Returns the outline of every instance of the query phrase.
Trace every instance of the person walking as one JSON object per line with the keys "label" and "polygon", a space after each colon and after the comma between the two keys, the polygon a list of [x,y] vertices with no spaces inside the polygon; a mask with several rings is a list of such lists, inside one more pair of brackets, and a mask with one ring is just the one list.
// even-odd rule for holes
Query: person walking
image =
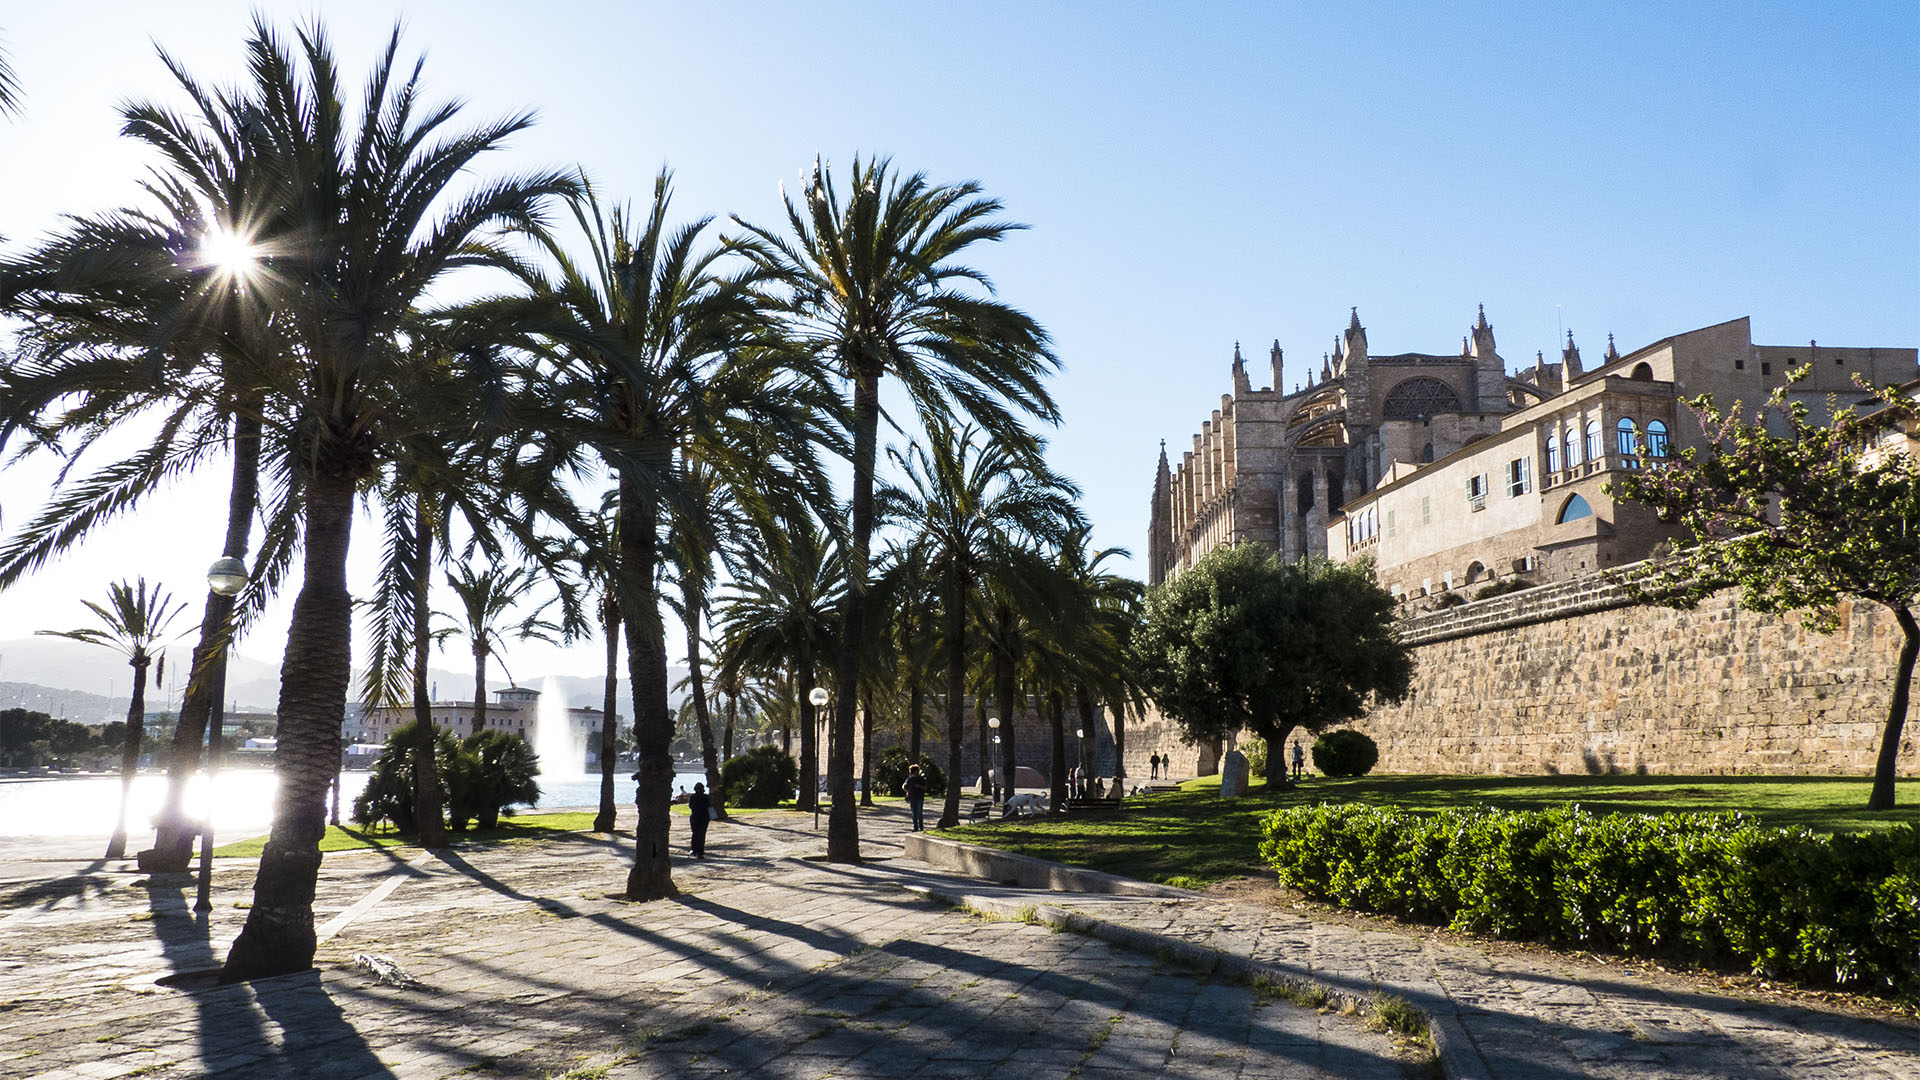
{"label": "person walking", "polygon": [[712,810],[710,798],[706,793],[703,783],[695,783],[693,792],[687,799],[692,836],[691,849],[694,858],[703,860],[706,835],[712,819]]}
{"label": "person walking", "polygon": [[925,798],[928,790],[928,784],[918,764],[910,766],[903,788],[912,816],[912,831],[923,831],[923,819]]}
{"label": "person walking", "polygon": [[1298,783],[1302,778],[1304,765],[1304,754],[1301,741],[1297,739],[1293,741],[1292,754],[1293,780]]}
{"label": "person walking", "polygon": [[1158,779],[1161,758],[1157,751],[1151,755],[1149,760],[1150,766],[1150,779]]}

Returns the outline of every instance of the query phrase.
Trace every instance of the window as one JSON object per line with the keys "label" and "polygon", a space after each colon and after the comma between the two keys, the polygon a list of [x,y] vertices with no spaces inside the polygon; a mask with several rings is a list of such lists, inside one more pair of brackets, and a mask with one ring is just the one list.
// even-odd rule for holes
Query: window
{"label": "window", "polygon": [[1396,536],[1396,524],[1395,511],[1389,510],[1386,514],[1385,522],[1386,526],[1386,535],[1390,538]]}
{"label": "window", "polygon": [[1745,364],[1744,359],[1736,358],[1734,362],[1734,366],[1736,370],[1745,370]]}
{"label": "window", "polygon": [[1627,459],[1623,464],[1630,468],[1635,466],[1633,460],[1639,453],[1637,431],[1633,420],[1629,418],[1621,418],[1616,425],[1616,451],[1623,459]]}
{"label": "window", "polygon": [[1580,443],[1576,430],[1570,427],[1564,433],[1564,445],[1566,465],[1569,470],[1575,469],[1581,464]]}
{"label": "window", "polygon": [[1654,458],[1665,458],[1669,452],[1667,428],[1661,420],[1651,420],[1646,427],[1647,454]]}
{"label": "window", "polygon": [[1421,523],[1424,525],[1431,523],[1431,496],[1423,496],[1421,508]]}
{"label": "window", "polygon": [[1629,377],[1634,380],[1649,381],[1653,380],[1653,372],[1649,363],[1641,362],[1634,367]]}
{"label": "window", "polygon": [[1580,495],[1574,493],[1563,505],[1556,520],[1556,524],[1562,524],[1572,521],[1592,516],[1592,510],[1590,504]]}
{"label": "window", "polygon": [[1468,485],[1468,499],[1470,507],[1474,511],[1484,510],[1488,486],[1488,474],[1479,474],[1469,478]]}
{"label": "window", "polygon": [[1587,422],[1585,429],[1586,445],[1585,449],[1587,461],[1595,462],[1602,461],[1605,453],[1602,438],[1601,425],[1599,419],[1592,419]]}
{"label": "window", "polygon": [[1546,468],[1550,474],[1559,472],[1561,467],[1561,448],[1560,441],[1556,433],[1549,433],[1546,442]]}
{"label": "window", "polygon": [[1531,491],[1530,458],[1519,458],[1511,460],[1507,468],[1507,489],[1509,497],[1518,497]]}
{"label": "window", "polygon": [[1771,374],[1771,367],[1770,362],[1765,362],[1763,361],[1761,365],[1761,372],[1763,376],[1767,376]]}

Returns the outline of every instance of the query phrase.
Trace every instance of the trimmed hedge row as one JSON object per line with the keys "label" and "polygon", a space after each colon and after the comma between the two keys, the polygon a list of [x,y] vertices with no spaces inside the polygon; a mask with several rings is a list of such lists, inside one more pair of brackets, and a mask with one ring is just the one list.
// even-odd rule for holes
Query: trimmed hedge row
{"label": "trimmed hedge row", "polygon": [[1311,896],[1357,909],[1450,926],[1455,929],[1601,951],[1677,956],[1709,964],[1739,961],[1761,975],[1920,994],[1920,828],[1907,824],[1878,833],[1826,836],[1804,828],[1764,827],[1739,814],[1594,814],[1573,806],[1541,811],[1448,810],[1428,815],[1356,804],[1322,804],[1274,811],[1264,822],[1261,854],[1283,883]]}

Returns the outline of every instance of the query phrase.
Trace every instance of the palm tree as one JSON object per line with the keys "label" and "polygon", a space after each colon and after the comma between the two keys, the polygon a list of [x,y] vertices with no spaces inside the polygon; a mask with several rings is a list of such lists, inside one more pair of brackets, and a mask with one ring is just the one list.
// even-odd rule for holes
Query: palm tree
{"label": "palm tree", "polygon": [[459,601],[458,631],[468,638],[475,665],[474,735],[485,731],[487,659],[497,649],[503,646],[502,631],[509,631],[519,640],[555,641],[562,628],[543,614],[556,600],[552,599],[514,621],[506,616],[527,597],[539,580],[533,568],[525,566],[508,567],[488,566],[477,569],[462,563],[448,572],[447,580]]}
{"label": "palm tree", "polygon": [[670,525],[710,532],[688,482],[686,449],[696,446],[716,458],[775,439],[802,473],[809,470],[817,404],[805,394],[805,380],[774,371],[759,340],[765,326],[748,291],[718,273],[724,249],[696,250],[708,219],[669,232],[670,172],[657,176],[647,218],[638,228],[623,208],[605,215],[588,185],[570,207],[590,253],[585,263],[572,258],[554,234],[541,228],[526,231],[554,267],[551,274],[531,269],[527,276],[539,330],[551,343],[549,357],[558,370],[553,392],[566,416],[553,435],[591,448],[617,480],[617,552],[615,576],[628,652],[641,790],[635,864],[628,877],[627,896],[639,900],[658,899],[674,892],[667,855],[673,731],[659,578],[663,567],[662,534]]}
{"label": "palm tree", "polygon": [[114,649],[126,655],[134,676],[122,752],[122,796],[118,823],[108,844],[105,859],[124,858],[127,837],[126,818],[131,786],[137,771],[144,731],[144,695],[148,672],[155,659],[150,651],[185,605],[176,603],[156,585],[150,589],[141,577],[134,586],[122,581],[109,585],[107,606],[83,601],[104,627],[59,631],[37,631],[43,635],[61,637]]}
{"label": "palm tree", "polygon": [[810,697],[821,672],[837,650],[847,582],[843,549],[814,521],[788,519],[776,524],[762,523],[756,548],[745,553],[718,610],[726,641],[722,669],[731,680],[745,670],[790,670],[791,701],[799,712],[800,745],[799,810],[814,810],[818,795],[817,722]]}
{"label": "palm tree", "polygon": [[544,199],[573,190],[569,177],[549,173],[493,182],[465,195],[453,192],[453,180],[532,121],[524,114],[465,132],[447,132],[458,106],[422,107],[417,63],[411,72],[396,67],[400,31],[395,29],[369,81],[358,115],[341,99],[341,79],[324,31],[301,29],[293,51],[260,18],[248,43],[253,86],[229,106],[246,110],[258,167],[275,179],[270,231],[289,242],[263,256],[266,271],[285,284],[286,299],[277,307],[300,361],[266,388],[282,402],[300,442],[302,585],[293,609],[279,700],[281,793],[255,883],[254,903],[226,961],[224,978],[241,979],[306,969],[316,948],[311,905],[324,823],[324,792],[337,766],[340,725],[350,677],[351,600],[344,580],[355,500],[405,435],[472,427],[472,402],[493,403],[503,373],[466,349],[448,358],[458,371],[435,385],[458,385],[464,392],[451,397],[420,393],[420,362],[405,342],[428,329],[422,301],[452,270],[509,264],[510,256],[485,230],[535,225]]}
{"label": "palm tree", "polygon": [[996,439],[1018,447],[1031,440],[1009,406],[1056,424],[1059,416],[1041,380],[1057,366],[1046,332],[1032,318],[974,289],[992,290],[984,273],[953,261],[974,244],[998,241],[1022,226],[995,219],[1001,204],[982,195],[978,184],[933,185],[921,173],[901,178],[883,158],[864,163],[855,158],[845,200],[818,159],[804,191],[805,211],[786,198],[787,236],[734,219],[749,235],[743,249],[784,288],[767,303],[785,318],[789,334],[807,354],[833,370],[851,386],[852,480],[847,568],[852,587],[844,601],[843,636],[835,676],[834,757],[829,769],[833,805],[827,855],[834,862],[859,861],[852,761],[858,668],[865,639],[863,595],[869,572],[869,544],[875,518],[874,492],[881,382],[896,377],[934,430],[944,428],[957,409],[987,427]]}
{"label": "palm tree", "polygon": [[20,97],[20,87],[17,77],[13,71],[4,49],[0,49],[0,116],[18,112]]}
{"label": "palm tree", "polygon": [[1037,547],[1050,542],[1078,517],[1072,503],[1073,489],[1048,471],[1034,456],[994,441],[976,446],[972,429],[931,434],[927,446],[916,445],[892,456],[905,476],[904,487],[883,489],[879,501],[884,520],[908,527],[929,577],[938,582],[940,609],[945,620],[947,738],[949,768],[955,770],[937,828],[958,824],[960,785],[957,770],[964,733],[964,688],[968,665],[968,621],[983,581],[995,579],[1017,580],[1046,567]]}

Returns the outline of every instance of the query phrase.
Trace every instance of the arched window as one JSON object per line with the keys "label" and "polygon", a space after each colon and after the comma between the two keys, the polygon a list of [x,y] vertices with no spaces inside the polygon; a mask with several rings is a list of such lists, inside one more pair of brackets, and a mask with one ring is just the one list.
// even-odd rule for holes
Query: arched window
{"label": "arched window", "polygon": [[1669,452],[1668,433],[1665,424],[1659,420],[1651,420],[1646,427],[1647,452],[1650,457],[1661,458],[1667,457]]}
{"label": "arched window", "polygon": [[1549,433],[1546,443],[1546,469],[1549,474],[1556,473],[1561,469],[1561,445],[1557,434]]}
{"label": "arched window", "polygon": [[1653,372],[1650,364],[1641,361],[1632,370],[1629,378],[1634,380],[1649,381],[1653,380]]}
{"label": "arched window", "polygon": [[1556,524],[1563,524],[1567,522],[1592,516],[1592,510],[1590,505],[1580,494],[1573,494],[1563,505],[1556,520]]}
{"label": "arched window", "polygon": [[1575,429],[1570,427],[1564,432],[1564,446],[1567,469],[1577,468],[1583,460],[1580,453],[1580,446],[1579,437]]}
{"label": "arched window", "polygon": [[1462,411],[1460,399],[1450,386],[1440,380],[1428,377],[1413,377],[1396,384],[1383,400],[1382,413],[1383,419],[1409,420],[1420,419],[1440,413],[1458,413]]}
{"label": "arched window", "polygon": [[1616,425],[1616,451],[1621,457],[1631,458],[1637,456],[1639,450],[1636,425],[1631,418],[1621,418]]}
{"label": "arched window", "polygon": [[1586,448],[1586,460],[1598,462],[1602,460],[1605,453],[1602,438],[1602,429],[1599,419],[1592,419],[1587,422],[1585,429]]}
{"label": "arched window", "polygon": [[1423,447],[1420,454],[1420,463],[1430,463],[1434,461],[1435,455],[1433,443],[1426,443]]}
{"label": "arched window", "polygon": [[1483,563],[1476,561],[1469,565],[1466,570],[1465,581],[1470,585],[1478,582],[1487,574]]}

